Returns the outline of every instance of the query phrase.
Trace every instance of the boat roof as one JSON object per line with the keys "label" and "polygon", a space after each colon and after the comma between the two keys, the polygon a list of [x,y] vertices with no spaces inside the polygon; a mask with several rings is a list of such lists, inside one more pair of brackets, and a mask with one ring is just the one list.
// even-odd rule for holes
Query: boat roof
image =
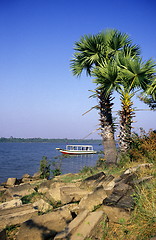
{"label": "boat roof", "polygon": [[73,146],[80,147],[94,147],[91,145],[79,145],[75,144],[77,145],[67,145],[65,146],[70,146],[75,147]]}

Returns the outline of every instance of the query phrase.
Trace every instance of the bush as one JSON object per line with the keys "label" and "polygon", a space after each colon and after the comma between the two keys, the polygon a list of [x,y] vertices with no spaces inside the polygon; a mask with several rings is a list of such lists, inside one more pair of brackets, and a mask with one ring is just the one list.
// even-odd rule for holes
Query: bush
{"label": "bush", "polygon": [[50,165],[48,161],[46,156],[43,156],[41,161],[40,162],[40,174],[41,172],[40,177],[43,179],[49,179],[50,175]]}
{"label": "bush", "polygon": [[132,139],[131,148],[129,152],[130,156],[130,157],[133,161],[137,161],[139,160],[143,161],[150,162],[154,163],[156,160],[156,132],[151,130],[147,133],[141,129],[141,133],[140,137],[138,134],[133,134]]}
{"label": "bush", "polygon": [[52,161],[52,166],[55,168],[52,170],[51,171],[54,177],[57,176],[61,175],[62,171],[61,173],[61,166],[62,160],[60,159],[57,161]]}

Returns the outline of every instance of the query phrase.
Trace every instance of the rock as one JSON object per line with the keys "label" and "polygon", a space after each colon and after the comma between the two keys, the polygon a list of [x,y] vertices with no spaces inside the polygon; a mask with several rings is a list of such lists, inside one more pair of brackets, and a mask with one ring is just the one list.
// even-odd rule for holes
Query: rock
{"label": "rock", "polygon": [[39,210],[37,211],[44,212],[54,209],[52,208],[54,207],[42,199],[39,200],[33,203],[33,207],[37,209]]}
{"label": "rock", "polygon": [[92,239],[94,239],[96,238],[93,238],[94,234],[94,230],[96,232],[97,225],[103,220],[104,220],[104,213],[102,211],[98,211],[96,212],[91,212],[78,227],[71,236],[70,239],[73,240],[83,240],[90,237],[93,234]]}
{"label": "rock", "polygon": [[0,186],[0,193],[3,193],[6,189],[6,187],[2,186]]}
{"label": "rock", "polygon": [[37,210],[33,208],[32,204],[25,204],[25,205],[17,207],[12,208],[10,209],[6,209],[0,210],[0,228],[5,228],[7,226],[18,224],[20,224],[27,220],[31,218],[32,216],[37,215]]}
{"label": "rock", "polygon": [[100,172],[96,174],[89,177],[82,181],[81,186],[80,184],[80,188],[83,188],[92,189],[92,190],[100,184],[100,183],[106,176],[104,172]]}
{"label": "rock", "polygon": [[6,231],[6,229],[0,229],[0,240],[7,240]]}
{"label": "rock", "polygon": [[46,198],[53,202],[60,202],[61,200],[60,187],[52,189],[49,189],[49,190],[46,194],[45,196],[48,197]]}
{"label": "rock", "polygon": [[34,179],[38,179],[36,180],[41,179],[40,177],[41,173],[39,172],[38,172],[34,173],[35,174],[31,177]]}
{"label": "rock", "polygon": [[9,193],[9,189],[5,190],[5,192],[0,196],[0,200],[2,203],[8,201],[10,201],[14,199],[10,192]]}
{"label": "rock", "polygon": [[85,219],[89,213],[89,212],[90,211],[87,210],[83,211],[79,214],[78,215],[75,219],[70,222],[65,230],[57,234],[54,239],[55,240],[68,239],[71,235]]}
{"label": "rock", "polygon": [[81,213],[70,223],[69,224],[66,230],[63,231],[65,232],[60,233],[55,236],[54,240],[68,239],[73,240],[83,240],[92,237],[91,239],[95,239],[94,231],[95,233],[96,231],[96,229],[99,224],[103,219],[104,221],[104,215],[105,215],[103,211],[91,212],[86,211],[86,210]]}
{"label": "rock", "polygon": [[16,184],[17,178],[8,178],[6,184],[8,186],[14,186]]}
{"label": "rock", "polygon": [[107,176],[103,179],[103,180],[100,185],[102,185],[108,196],[109,195],[110,195],[115,185],[115,181],[113,176],[111,175]]}
{"label": "rock", "polygon": [[86,190],[75,187],[61,187],[60,189],[61,203],[64,204],[80,201],[87,193],[88,195],[88,191]]}
{"label": "rock", "polygon": [[21,181],[23,182],[23,183],[32,181],[32,177],[28,174],[24,174],[22,177]]}
{"label": "rock", "polygon": [[48,190],[49,192],[50,186],[53,182],[52,180],[47,180],[43,182],[39,185],[38,190],[39,193],[43,193],[43,194],[47,192]]}
{"label": "rock", "polygon": [[128,191],[127,191],[125,195],[117,202],[116,206],[120,208],[123,208],[127,210],[133,210],[134,208],[134,202],[133,198],[134,190],[132,189]]}
{"label": "rock", "polygon": [[49,238],[53,239],[56,234],[61,231],[66,227],[68,222],[72,220],[72,217],[70,211],[66,209],[62,210],[60,210],[51,212],[43,215],[34,217],[31,219],[27,221],[22,224],[18,234],[17,236],[17,240],[43,240]]}
{"label": "rock", "polygon": [[38,191],[40,193],[46,194],[46,196],[50,201],[55,202],[61,201],[61,196],[60,189],[63,187],[75,187],[79,185],[79,183],[71,183],[55,182],[51,181],[53,180],[49,180],[43,183],[39,186]]}
{"label": "rock", "polygon": [[54,183],[50,180],[47,181],[43,183],[39,186],[38,191],[40,193],[46,194],[47,199],[48,199],[53,202],[54,202],[57,201],[55,202],[61,201],[60,191],[60,187],[65,186],[65,183],[58,182]]}
{"label": "rock", "polygon": [[127,184],[121,183],[120,184],[118,183],[114,188],[110,196],[105,199],[104,199],[103,203],[104,205],[113,206],[117,206],[119,207],[128,209],[128,210],[133,208],[134,204],[134,202],[132,196],[133,192],[133,188]]}
{"label": "rock", "polygon": [[21,177],[24,178],[30,178],[32,177],[28,174],[25,174]]}
{"label": "rock", "polygon": [[81,212],[82,210],[86,209],[91,211],[94,210],[95,207],[103,203],[103,201],[107,196],[107,195],[103,187],[101,186],[97,188],[92,192],[88,194],[82,198],[79,204],[79,208]]}
{"label": "rock", "polygon": [[138,169],[143,168],[150,168],[154,165],[151,163],[147,163],[143,164],[140,164],[134,167],[132,167],[128,169],[124,172],[124,174],[128,174],[136,172]]}
{"label": "rock", "polygon": [[138,176],[134,173],[129,173],[131,174],[123,174],[118,178],[115,180],[116,185],[118,185],[122,183],[127,184],[133,186],[134,186],[134,182],[136,181],[137,177]]}
{"label": "rock", "polygon": [[62,211],[66,210],[66,209],[70,211],[72,216],[75,216],[73,218],[78,215],[79,210],[79,206],[78,203],[71,203],[66,205],[65,205],[56,209],[55,211]]}
{"label": "rock", "polygon": [[32,186],[28,183],[24,184],[20,184],[22,185],[12,187],[7,190],[6,191],[5,193],[9,196],[13,198],[22,197],[26,195],[29,195],[35,192],[35,191]]}
{"label": "rock", "polygon": [[107,216],[109,220],[109,222],[119,223],[121,219],[122,220],[124,220],[122,221],[127,222],[130,218],[130,213],[121,208],[113,207],[103,205],[98,209],[104,211]]}
{"label": "rock", "polygon": [[152,178],[153,180],[153,176],[147,176],[149,177],[144,177],[136,180],[134,181],[134,185],[142,184],[143,183],[151,180]]}
{"label": "rock", "polygon": [[22,201],[19,199],[14,199],[12,200],[11,200],[7,202],[1,203],[0,206],[0,210],[11,208],[21,206],[22,205]]}

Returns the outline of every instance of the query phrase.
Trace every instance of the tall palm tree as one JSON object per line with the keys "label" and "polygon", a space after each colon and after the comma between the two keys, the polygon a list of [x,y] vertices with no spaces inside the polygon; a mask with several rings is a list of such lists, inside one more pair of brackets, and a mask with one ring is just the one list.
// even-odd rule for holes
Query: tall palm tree
{"label": "tall palm tree", "polygon": [[135,115],[134,112],[132,98],[134,95],[136,90],[150,91],[150,89],[153,90],[153,88],[148,86],[152,86],[154,74],[155,74],[155,63],[151,60],[145,61],[147,62],[142,62],[142,59],[138,57],[133,58],[120,56],[118,64],[119,68],[119,77],[121,82],[119,87],[117,90],[120,94],[121,105],[120,118],[120,129],[119,140],[120,150],[123,152],[127,151],[130,147],[131,129],[132,119]]}
{"label": "tall palm tree", "polygon": [[[80,39],[80,41],[75,43],[75,49],[74,47],[75,52],[74,57],[71,62],[71,68],[74,75],[80,76],[84,69],[85,73],[90,76],[98,74],[94,71],[98,68],[102,68],[106,65],[116,61],[118,54],[122,52],[123,55],[135,55],[139,54],[139,47],[136,45],[132,45],[132,41],[129,38],[127,34],[123,34],[116,30],[109,30],[96,35],[86,35]],[[101,80],[98,76],[96,79],[96,83],[99,87],[97,90],[97,96],[99,100],[100,115],[101,129],[101,133],[103,140],[105,155],[107,163],[116,163],[117,155],[115,145],[114,134],[114,130],[112,118],[112,114],[111,109],[113,104],[111,96],[112,92],[101,84]],[[108,82],[111,81],[111,75],[109,71],[109,77]]]}
{"label": "tall palm tree", "polygon": [[117,70],[116,66],[114,62],[109,61],[108,63],[106,62],[98,67],[97,67],[92,71],[92,75],[95,77],[94,81],[97,85],[96,89],[95,94],[99,100],[100,117],[101,133],[104,149],[105,157],[107,161],[107,163],[112,163],[113,161],[117,159],[116,142],[115,144],[114,135],[114,125],[112,115],[113,100],[112,93],[116,86],[118,81],[117,76]]}

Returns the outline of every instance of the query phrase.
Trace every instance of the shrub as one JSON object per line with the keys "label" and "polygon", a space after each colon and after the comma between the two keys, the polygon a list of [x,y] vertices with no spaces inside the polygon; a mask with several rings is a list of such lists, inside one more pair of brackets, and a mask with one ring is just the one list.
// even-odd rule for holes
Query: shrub
{"label": "shrub", "polygon": [[43,156],[41,161],[40,162],[40,174],[41,172],[40,177],[43,179],[49,179],[50,175],[50,165],[48,161],[46,156]]}
{"label": "shrub", "polygon": [[54,177],[57,176],[61,175],[62,171],[61,173],[61,166],[62,160],[60,159],[57,161],[52,161],[52,166],[55,168],[52,170],[51,171]]}
{"label": "shrub", "polygon": [[151,130],[147,133],[141,129],[141,133],[140,137],[138,134],[133,134],[132,139],[131,148],[129,152],[130,156],[130,157],[133,161],[137,161],[139,160],[149,162],[153,162],[153,164],[156,160],[156,132]]}

